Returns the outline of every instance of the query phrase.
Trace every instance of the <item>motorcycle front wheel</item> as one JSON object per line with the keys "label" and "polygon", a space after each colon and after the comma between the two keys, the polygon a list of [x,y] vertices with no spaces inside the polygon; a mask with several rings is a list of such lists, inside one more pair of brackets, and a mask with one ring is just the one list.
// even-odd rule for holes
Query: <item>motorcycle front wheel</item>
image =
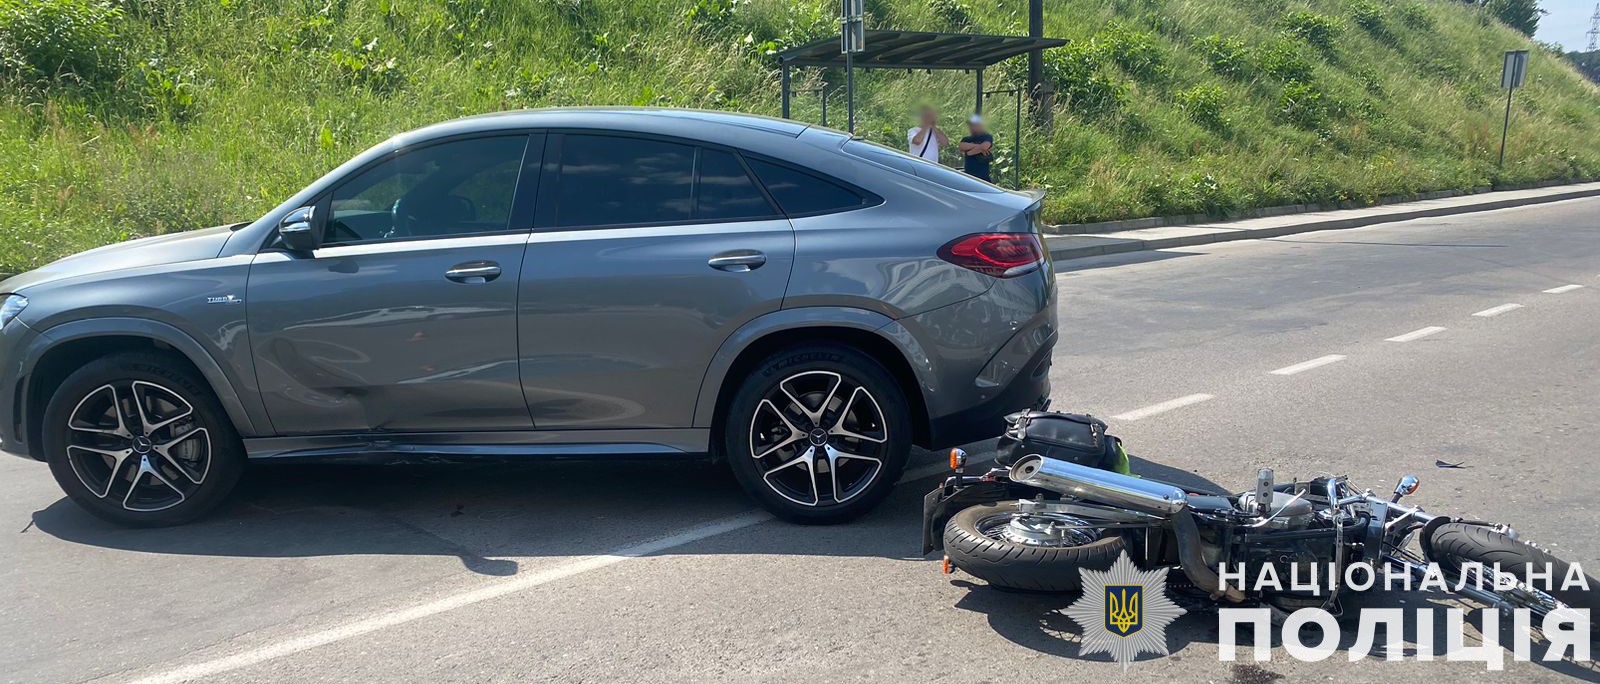
{"label": "motorcycle front wheel", "polygon": [[1587,589],[1574,587],[1560,588],[1570,572],[1570,564],[1539,548],[1514,538],[1500,529],[1479,524],[1452,522],[1437,526],[1427,541],[1428,556],[1433,560],[1453,570],[1458,570],[1468,562],[1476,562],[1491,570],[1497,565],[1525,585],[1530,581],[1530,569],[1550,568],[1551,584],[1547,587],[1524,587],[1494,592],[1512,604],[1529,608],[1541,615],[1555,608],[1548,599],[1553,599],[1569,607],[1588,609],[1600,615],[1600,581],[1584,574]]}
{"label": "motorcycle front wheel", "polygon": [[1107,571],[1124,548],[1123,537],[1097,529],[1082,529],[1089,521],[1061,514],[1021,512],[1017,501],[971,506],[954,515],[946,525],[943,536],[946,555],[953,567],[983,580],[994,587],[1026,591],[1055,592],[1077,591],[1081,585],[1080,568]]}

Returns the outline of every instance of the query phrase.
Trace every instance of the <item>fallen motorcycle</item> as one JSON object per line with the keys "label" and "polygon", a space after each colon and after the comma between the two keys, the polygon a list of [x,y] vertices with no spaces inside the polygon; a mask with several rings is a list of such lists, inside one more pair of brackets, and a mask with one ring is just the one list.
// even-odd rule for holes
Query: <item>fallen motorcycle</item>
{"label": "fallen motorcycle", "polygon": [[[1323,476],[1303,482],[1275,483],[1272,470],[1259,470],[1253,490],[1234,495],[1193,492],[1172,484],[1105,469],[1097,454],[1123,454],[1119,442],[1104,433],[1104,423],[1087,416],[1027,412],[1012,416],[1002,444],[1001,465],[976,475],[966,473],[966,453],[952,449],[951,466],[957,471],[924,499],[924,554],[943,549],[945,572],[960,571],[1002,588],[1044,591],[1077,591],[1081,568],[1106,571],[1124,550],[1143,569],[1176,568],[1168,587],[1227,605],[1261,605],[1281,611],[1315,606],[1337,614],[1347,564],[1367,562],[1375,573],[1408,574],[1418,584],[1426,578],[1431,562],[1453,592],[1503,610],[1524,608],[1541,617],[1562,607],[1600,609],[1600,583],[1582,572],[1582,588],[1562,582],[1579,570],[1523,539],[1507,525],[1435,515],[1400,501],[1419,490],[1418,478],[1407,474],[1387,496],[1358,490],[1343,476]],[[1265,565],[1283,586],[1253,587],[1251,581],[1223,583],[1216,568],[1244,568],[1243,576],[1254,580]],[[1051,430],[1069,438],[1029,436],[1030,425],[1067,425]]]}

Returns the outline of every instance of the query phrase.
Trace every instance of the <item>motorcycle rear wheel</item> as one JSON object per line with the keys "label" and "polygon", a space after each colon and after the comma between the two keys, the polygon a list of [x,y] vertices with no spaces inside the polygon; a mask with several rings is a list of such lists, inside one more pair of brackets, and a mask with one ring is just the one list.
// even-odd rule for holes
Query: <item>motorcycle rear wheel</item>
{"label": "motorcycle rear wheel", "polygon": [[1020,542],[996,533],[994,526],[1021,514],[1016,500],[970,507],[959,512],[948,521],[943,534],[945,552],[952,566],[985,581],[993,587],[1017,590],[1060,593],[1078,591],[1081,585],[1080,569],[1108,570],[1124,548],[1123,537],[1102,532],[1096,539],[1069,545],[1048,545]]}

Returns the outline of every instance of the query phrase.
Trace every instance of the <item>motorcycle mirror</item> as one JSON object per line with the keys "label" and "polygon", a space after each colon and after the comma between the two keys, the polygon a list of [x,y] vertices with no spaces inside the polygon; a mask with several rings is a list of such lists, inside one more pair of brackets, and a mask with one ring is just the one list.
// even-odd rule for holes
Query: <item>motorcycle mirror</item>
{"label": "motorcycle mirror", "polygon": [[1396,502],[1401,498],[1415,493],[1420,488],[1420,481],[1417,476],[1408,474],[1402,477],[1395,488],[1392,502]]}

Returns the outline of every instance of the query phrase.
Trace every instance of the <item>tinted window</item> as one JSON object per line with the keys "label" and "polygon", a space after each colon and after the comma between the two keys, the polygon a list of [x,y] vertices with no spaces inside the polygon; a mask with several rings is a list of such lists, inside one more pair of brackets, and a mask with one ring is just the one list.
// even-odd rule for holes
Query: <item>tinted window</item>
{"label": "tinted window", "polygon": [[729,152],[702,148],[699,164],[696,192],[695,220],[731,220],[770,217],[776,215],[766,198],[745,170],[739,159]]}
{"label": "tinted window", "polygon": [[799,215],[831,212],[860,207],[864,204],[863,198],[855,192],[839,185],[800,171],[755,159],[748,159],[751,166],[765,187],[787,215]]}
{"label": "tinted window", "polygon": [[939,184],[950,189],[971,192],[998,193],[1005,190],[944,166],[913,156],[892,148],[860,140],[853,140],[845,144],[844,150],[852,155],[902,171]]}
{"label": "tinted window", "polygon": [[331,218],[325,230],[324,242],[331,244],[488,233],[507,230],[526,143],[526,136],[502,136],[449,142],[403,152],[341,184],[332,194]]}
{"label": "tinted window", "polygon": [[691,219],[692,187],[695,147],[647,139],[588,135],[566,135],[562,149],[556,225],[562,227],[659,223]]}

